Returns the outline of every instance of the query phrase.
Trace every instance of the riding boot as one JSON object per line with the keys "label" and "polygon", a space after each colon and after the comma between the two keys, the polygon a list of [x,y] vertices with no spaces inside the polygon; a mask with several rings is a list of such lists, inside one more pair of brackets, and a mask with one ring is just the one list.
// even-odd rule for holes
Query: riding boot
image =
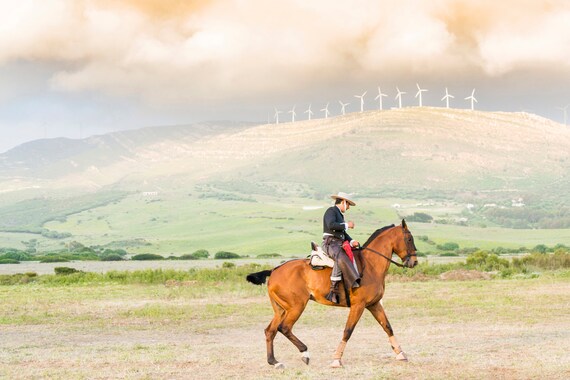
{"label": "riding boot", "polygon": [[339,304],[340,300],[339,289],[339,282],[341,281],[331,281],[331,287],[329,293],[325,298],[331,302],[336,303],[334,304]]}

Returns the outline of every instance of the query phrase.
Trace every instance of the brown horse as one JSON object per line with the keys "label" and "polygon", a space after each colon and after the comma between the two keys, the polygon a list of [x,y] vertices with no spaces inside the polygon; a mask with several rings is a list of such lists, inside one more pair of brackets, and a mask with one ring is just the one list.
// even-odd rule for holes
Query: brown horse
{"label": "brown horse", "polygon": [[[291,260],[273,269],[250,274],[246,277],[248,281],[258,285],[263,283],[269,275],[268,292],[274,312],[274,317],[265,330],[267,350],[267,361],[277,369],[285,366],[275,359],[273,341],[278,331],[288,338],[302,354],[302,359],[307,365],[309,361],[308,347],[293,334],[292,328],[303,312],[310,299],[325,305],[351,307],[342,340],[335,353],[331,367],[342,367],[341,360],[346,345],[365,308],[369,310],[387,334],[397,360],[408,360],[397,341],[380,301],[384,295],[385,277],[391,262],[397,265],[412,268],[417,264],[416,249],[412,235],[403,219],[401,226],[388,226],[375,231],[361,248],[358,263],[362,279],[361,286],[349,291],[348,304],[346,295],[341,291],[340,304],[336,305],[325,298],[329,290],[331,269],[317,271],[313,270],[306,259]],[[404,265],[397,263],[390,258],[394,252],[400,257]]]}

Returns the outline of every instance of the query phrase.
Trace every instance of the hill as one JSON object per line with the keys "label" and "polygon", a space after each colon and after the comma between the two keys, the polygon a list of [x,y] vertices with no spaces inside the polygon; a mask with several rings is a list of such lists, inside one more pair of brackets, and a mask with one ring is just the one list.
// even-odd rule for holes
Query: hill
{"label": "hill", "polygon": [[[368,193],[377,190],[441,190],[454,192],[466,190],[499,191],[549,188],[567,180],[570,164],[567,153],[570,140],[570,130],[552,121],[525,113],[495,113],[422,107],[397,110],[355,113],[335,118],[258,126],[205,124],[181,127],[149,128],[94,137],[82,140],[52,139],[28,143],[0,155],[0,179],[7,182],[17,179],[25,183],[47,188],[81,187],[94,189],[109,185],[128,188],[135,182],[153,181],[156,177],[179,176],[191,182],[215,179],[247,179],[254,183],[280,181],[304,183],[314,187],[329,189],[338,186],[338,179],[355,184],[355,191]],[[334,168],[338,174],[331,177],[330,170]]]}
{"label": "hill", "polygon": [[[288,246],[292,234],[300,242],[305,234],[318,229],[320,211],[299,213],[302,205],[326,205],[328,194],[341,189],[352,193],[376,210],[361,215],[364,225],[377,226],[378,218],[389,223],[402,216],[413,216],[417,212],[428,213],[437,224],[524,228],[569,228],[570,160],[567,153],[570,142],[570,129],[532,114],[488,112],[422,107],[385,111],[372,111],[325,119],[278,124],[216,123],[164,128],[156,127],[77,140],[52,139],[28,143],[0,155],[0,230],[39,233],[47,228],[94,241],[112,242],[151,236],[158,241],[171,241],[160,249],[180,250],[187,240],[195,239],[187,249],[205,247],[213,237],[224,240],[223,247],[249,249],[244,240],[257,241],[255,250],[262,251],[263,240],[282,228],[290,234],[271,246],[277,250]],[[236,223],[249,225],[237,238],[223,239]],[[184,236],[196,228],[200,231],[201,238]],[[188,220],[198,215],[201,221]]]}

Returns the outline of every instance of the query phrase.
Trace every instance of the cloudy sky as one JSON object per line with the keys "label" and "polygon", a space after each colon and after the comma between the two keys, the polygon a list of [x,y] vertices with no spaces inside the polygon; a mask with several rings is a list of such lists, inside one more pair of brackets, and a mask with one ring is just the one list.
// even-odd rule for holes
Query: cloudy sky
{"label": "cloudy sky", "polygon": [[404,92],[403,106],[417,105],[416,83],[430,91],[423,93],[423,105],[441,107],[446,86],[454,97],[450,106],[463,109],[470,106],[465,99],[475,87],[478,109],[493,111],[529,111],[563,123],[563,107],[570,101],[570,0],[350,0],[190,0],[0,0],[0,152],[28,140],[63,136],[76,138],[124,129],[215,120],[272,121],[275,106],[284,112],[280,118],[288,118],[287,111],[296,105],[299,120],[310,103],[317,118],[328,101],[332,115],[340,113],[339,100],[352,103],[346,108],[350,113],[359,109],[359,100],[353,96],[367,91],[365,109],[376,109],[377,85],[383,89],[385,107],[396,106],[396,85]]}

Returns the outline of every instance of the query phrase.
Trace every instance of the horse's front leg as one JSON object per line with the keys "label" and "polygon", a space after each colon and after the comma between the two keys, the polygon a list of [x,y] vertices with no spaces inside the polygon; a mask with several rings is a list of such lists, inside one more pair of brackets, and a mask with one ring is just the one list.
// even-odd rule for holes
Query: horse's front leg
{"label": "horse's front leg", "polygon": [[402,350],[394,334],[391,326],[388,320],[382,305],[378,302],[368,307],[368,309],[379,323],[387,334],[389,338],[390,343],[396,355],[396,360],[406,361],[408,360],[406,355]]}
{"label": "horse's front leg", "polygon": [[361,317],[365,307],[364,303],[359,303],[357,304],[352,304],[346,324],[344,331],[342,340],[336,350],[331,367],[336,368],[342,367],[342,363],[341,361],[343,354],[345,348],[347,343],[350,338],[355,327]]}

